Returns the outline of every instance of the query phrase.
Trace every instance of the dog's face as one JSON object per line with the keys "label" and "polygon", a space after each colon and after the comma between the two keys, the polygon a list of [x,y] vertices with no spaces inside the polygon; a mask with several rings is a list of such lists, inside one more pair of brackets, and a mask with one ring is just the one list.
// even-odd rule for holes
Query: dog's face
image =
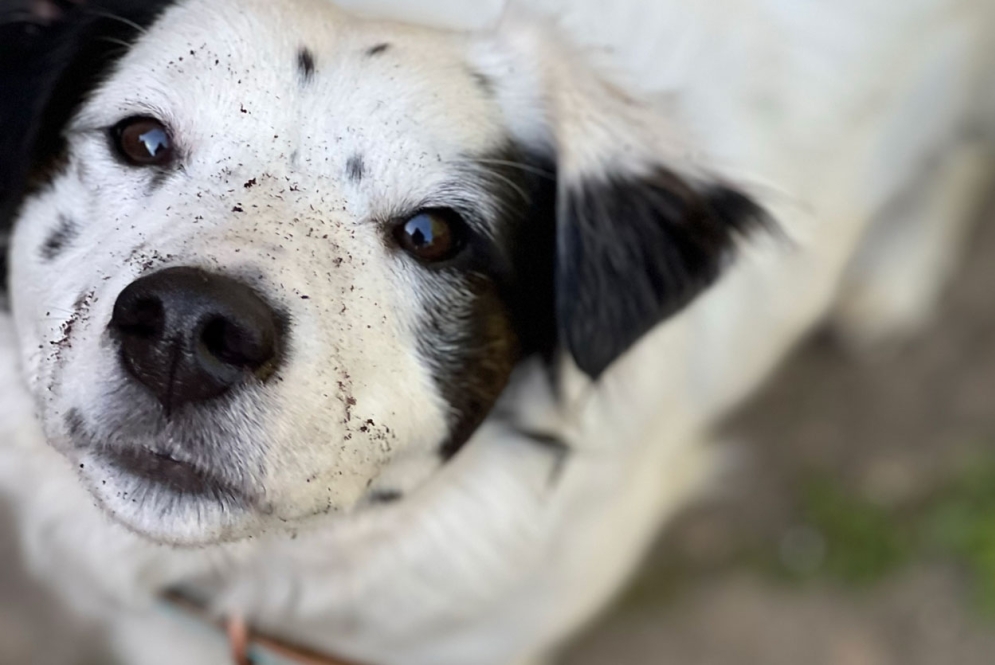
{"label": "dog's face", "polygon": [[464,35],[351,18],[323,0],[189,0],[130,3],[102,1],[72,11],[67,23],[43,34],[9,39],[1,75],[13,81],[1,146],[12,156],[0,170],[0,201],[14,225],[9,288],[24,366],[49,441],[79,467],[80,478],[110,516],[143,535],[164,542],[200,544],[231,540],[323,513],[348,511],[413,490],[470,440],[524,356],[564,352],[594,378],[650,328],[686,304],[714,279],[736,232],[758,216],[751,201],[693,170],[674,126],[613,90],[522,24],[483,35]]}

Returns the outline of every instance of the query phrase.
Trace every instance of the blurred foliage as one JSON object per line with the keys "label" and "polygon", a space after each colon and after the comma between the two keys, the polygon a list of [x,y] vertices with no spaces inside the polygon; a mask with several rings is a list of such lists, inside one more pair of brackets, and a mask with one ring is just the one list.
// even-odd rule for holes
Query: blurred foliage
{"label": "blurred foliage", "polygon": [[911,563],[943,561],[962,566],[968,573],[970,586],[975,592],[978,611],[995,619],[995,452],[980,454],[964,463],[927,497],[914,504],[887,508],[867,499],[833,476],[814,474],[799,484],[797,518],[803,526],[801,542],[788,549],[805,562],[798,566],[785,551],[785,539],[758,543],[746,534],[721,564],[702,565],[677,551],[668,553],[637,580],[623,602],[631,609],[667,603],[693,582],[733,568],[753,570],[792,583],[815,583],[832,582],[865,590]]}
{"label": "blurred foliage", "polygon": [[995,617],[995,455],[980,457],[967,464],[944,491],[926,508],[920,527],[920,538],[927,554],[952,556],[966,565],[971,573],[978,607],[990,617]]}
{"label": "blurred foliage", "polygon": [[825,553],[823,562],[812,572],[857,585],[865,585],[873,583],[913,558],[915,540],[907,522],[890,513],[881,507],[845,490],[841,485],[828,478],[822,477],[811,481],[803,488],[802,502],[804,519],[825,540]]}

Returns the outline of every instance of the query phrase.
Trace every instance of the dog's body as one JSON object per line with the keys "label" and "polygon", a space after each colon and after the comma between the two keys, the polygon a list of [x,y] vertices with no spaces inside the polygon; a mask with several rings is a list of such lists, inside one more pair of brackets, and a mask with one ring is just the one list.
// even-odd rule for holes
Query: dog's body
{"label": "dog's body", "polygon": [[[19,188],[11,259],[13,312],[0,321],[0,479],[17,508],[31,564],[82,613],[102,623],[126,663],[224,663],[225,642],[162,613],[157,598],[168,587],[195,589],[220,614],[243,614],[259,629],[317,649],[379,665],[506,665],[539,659],[607,602],[634,566],[660,523],[704,485],[714,470],[708,429],[766,376],[796,341],[835,306],[842,329],[859,342],[920,323],[951,261],[972,196],[988,173],[980,133],[992,15],[987,2],[716,2],[538,2],[579,50],[554,43],[529,18],[508,18],[495,34],[469,38],[347,18],[324,1],[178,0],[146,23],[97,92],[78,108],[64,162],[25,198]],[[359,226],[324,226],[332,214],[356,220],[405,205],[390,197],[427,198],[417,187],[447,178],[433,169],[471,154],[479,164],[516,162],[540,181],[508,182],[509,173],[460,175],[538,202],[545,172],[557,174],[560,234],[569,204],[641,214],[639,206],[611,208],[613,196],[640,198],[620,185],[661,162],[669,172],[652,191],[697,190],[720,220],[747,236],[730,266],[722,235],[720,255],[668,268],[681,292],[610,343],[594,322],[567,329],[563,320],[586,316],[583,269],[557,284],[557,343],[507,362],[490,344],[486,359],[467,350],[496,327],[542,325],[539,309],[446,336],[455,321],[423,325],[427,287],[454,308],[481,289],[454,283],[427,286],[410,266],[389,267]],[[283,372],[226,403],[239,439],[277,442],[197,453],[192,465],[215,465],[236,496],[189,505],[123,479],[100,457],[144,425],[124,412],[154,408],[108,365],[106,328],[131,280],[184,264],[234,272],[278,303],[295,329]],[[182,173],[131,184],[87,132],[114,125],[136,105],[146,114],[166,114],[186,160]],[[510,372],[492,393],[444,367],[449,354],[472,372]],[[626,94],[591,74],[574,52],[619,75]],[[592,173],[600,185],[579,205],[567,195]],[[447,392],[440,373],[477,398],[469,407]],[[145,447],[182,459],[171,433]],[[459,197],[497,210],[512,204],[463,191]],[[639,305],[618,292],[627,307],[613,322],[612,335]],[[338,256],[314,246],[313,238],[331,234]],[[444,348],[443,360],[410,341],[413,336]],[[512,159],[493,150],[509,139],[521,147]],[[754,216],[765,208],[768,222],[751,226],[740,215]],[[448,451],[444,462],[423,452],[441,443]],[[567,245],[556,245],[593,257],[592,244]],[[353,436],[380,452],[353,452]],[[326,85],[315,99],[296,91]]]}

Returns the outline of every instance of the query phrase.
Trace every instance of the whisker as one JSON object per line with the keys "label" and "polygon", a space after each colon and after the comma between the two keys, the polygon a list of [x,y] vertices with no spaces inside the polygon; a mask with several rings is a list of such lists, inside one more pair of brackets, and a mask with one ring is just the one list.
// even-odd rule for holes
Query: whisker
{"label": "whisker", "polygon": [[505,160],[485,158],[475,158],[471,159],[456,160],[461,163],[480,164],[486,164],[500,166],[505,166],[543,177],[552,180],[556,177],[554,173],[534,166],[523,163]]}
{"label": "whisker", "polygon": [[111,37],[106,36],[101,38],[101,42],[102,41],[118,45],[126,49],[132,49],[133,44],[128,42]]}
{"label": "whisker", "polygon": [[542,176],[551,179],[555,179],[555,173],[530,165],[524,163],[505,160],[485,158],[476,159],[477,163],[490,164],[515,168],[527,172]]}
{"label": "whisker", "polygon": [[[72,310],[58,307],[45,307],[47,313],[56,312],[63,312],[70,315],[75,315],[73,314],[77,313]],[[51,318],[56,318],[54,317],[48,317]]]}
{"label": "whisker", "polygon": [[519,194],[523,201],[527,205],[532,203],[532,197],[529,196],[522,187],[509,178],[499,173],[491,171],[487,175],[487,177],[493,177],[503,182]]}
{"label": "whisker", "polygon": [[148,30],[139,24],[126,18],[109,12],[99,11],[90,11],[92,15],[99,17],[117,21],[135,29],[139,34],[144,35],[148,33]]}

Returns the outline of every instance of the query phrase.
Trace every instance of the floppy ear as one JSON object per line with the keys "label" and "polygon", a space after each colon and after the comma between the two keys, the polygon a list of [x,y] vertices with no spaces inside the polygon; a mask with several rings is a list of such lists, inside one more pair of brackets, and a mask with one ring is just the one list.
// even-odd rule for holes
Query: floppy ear
{"label": "floppy ear", "polygon": [[611,363],[660,322],[677,313],[715,282],[734,248],[735,235],[745,231],[762,217],[758,206],[741,193],[718,184],[697,189],[661,165],[648,172],[637,174],[615,174],[566,183],[559,198],[556,286],[556,313],[560,337],[581,370],[596,379]]}
{"label": "floppy ear", "polygon": [[129,43],[169,4],[169,0],[26,0],[21,0],[18,12],[11,8],[0,17],[0,174],[0,293],[4,288],[6,273],[6,242],[16,213],[27,190],[42,185],[59,165],[65,145],[64,131],[79,105],[127,49]]}
{"label": "floppy ear", "polygon": [[715,281],[733,254],[737,238],[766,220],[764,213],[752,199],[693,164],[686,136],[671,120],[609,84],[541,26],[517,16],[506,19],[498,33],[508,61],[490,57],[489,65],[500,67],[505,109],[516,138],[527,145],[541,145],[555,163],[557,173],[555,278],[556,324],[560,342],[583,372],[596,379],[648,331],[689,304]]}

